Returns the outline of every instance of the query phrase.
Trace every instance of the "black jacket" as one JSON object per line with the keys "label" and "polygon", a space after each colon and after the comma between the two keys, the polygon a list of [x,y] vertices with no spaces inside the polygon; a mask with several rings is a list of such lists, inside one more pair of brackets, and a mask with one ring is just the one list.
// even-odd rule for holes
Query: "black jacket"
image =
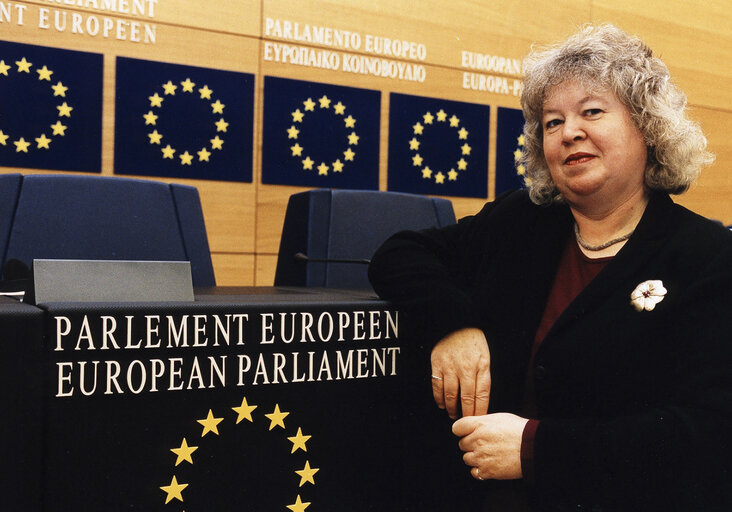
{"label": "black jacket", "polygon": [[[534,447],[535,481],[528,487],[536,509],[551,510],[732,510],[730,449],[732,430],[732,340],[729,317],[732,307],[732,232],[673,203],[667,195],[655,193],[631,239],[562,314],[545,338],[536,355],[533,372],[539,421]],[[458,328],[475,325],[486,333],[491,353],[491,411],[520,411],[531,346],[565,245],[572,234],[572,217],[566,205],[535,206],[524,191],[504,195],[475,215],[445,229],[397,233],[375,253],[369,272],[375,291],[401,308],[413,337],[429,345]],[[637,311],[630,303],[631,292],[645,280],[661,280],[668,293],[653,311]]]}

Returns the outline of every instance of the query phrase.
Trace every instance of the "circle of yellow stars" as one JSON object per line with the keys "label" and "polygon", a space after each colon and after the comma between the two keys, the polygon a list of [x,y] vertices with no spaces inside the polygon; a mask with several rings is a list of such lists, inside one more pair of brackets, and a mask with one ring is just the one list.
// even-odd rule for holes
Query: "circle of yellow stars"
{"label": "circle of yellow stars", "polygon": [[[332,100],[324,95],[315,102],[310,97],[303,101],[303,111],[298,108],[291,113],[292,119],[292,125],[287,129],[288,139],[294,139],[295,143],[290,148],[292,157],[300,159],[303,170],[312,170],[317,169],[319,176],[327,176],[331,170],[335,173],[342,173],[345,163],[354,160],[356,154],[353,149],[357,146],[360,138],[355,131],[356,119],[350,114],[346,116],[346,106],[340,101],[332,105]],[[348,144],[343,154],[343,161],[339,158],[332,162],[322,162],[314,168],[316,161],[311,158],[297,140],[300,132],[303,120],[308,112],[314,112],[316,107],[320,109],[333,110],[334,116],[342,116],[346,129],[352,129],[347,136]]]}
{"label": "circle of yellow stars", "polygon": [[[440,184],[444,184],[446,179],[449,181],[456,181],[459,175],[459,171],[466,171],[469,162],[465,159],[470,156],[472,149],[467,142],[469,131],[460,125],[460,119],[455,115],[449,116],[442,108],[434,115],[428,111],[422,117],[422,122],[419,121],[412,126],[413,132],[413,136],[409,143],[410,151],[414,152],[412,159],[413,166],[419,168],[423,179],[434,179],[435,183]],[[424,131],[427,126],[434,126],[437,123],[444,123],[448,124],[450,128],[455,128],[457,132],[459,140],[465,141],[460,148],[461,154],[454,167],[444,173],[441,169],[436,171],[425,164],[424,159],[419,152],[422,141],[417,137],[424,134]]]}
{"label": "circle of yellow stars", "polygon": [[[54,98],[59,97],[59,101],[64,101],[56,107],[58,111],[58,118],[54,124],[49,125],[52,130],[48,133],[53,137],[63,137],[68,127],[62,123],[63,118],[70,118],[73,108],[65,100],[68,89],[60,80],[54,86],[52,78],[54,72],[45,65],[34,70],[38,76],[38,80],[49,82]],[[14,145],[16,153],[29,153],[29,149],[48,150],[53,139],[48,137],[45,131],[38,136],[34,138],[35,142],[34,149],[32,140],[26,141],[23,136],[16,139],[5,133],[0,129],[0,145],[9,147],[9,141]],[[0,59],[0,80],[2,76],[9,77],[9,71],[14,71],[20,75],[25,74],[32,76],[33,63],[23,57],[14,63],[15,67]]]}
{"label": "circle of yellow stars", "polygon": [[517,149],[513,152],[515,166],[517,175],[519,175],[524,181],[528,186],[530,183],[530,179],[526,177],[526,171],[525,166],[521,163],[521,159],[523,155],[523,149],[525,146],[525,136],[522,134],[517,137]]}
{"label": "circle of yellow stars", "polygon": [[[181,166],[190,165],[197,156],[197,162],[209,162],[214,151],[222,150],[224,141],[219,135],[226,133],[229,125],[223,116],[225,106],[219,99],[213,100],[213,90],[204,85],[196,90],[196,83],[187,78],[176,85],[170,80],[162,86],[162,96],[156,92],[148,98],[150,105],[150,110],[142,116],[145,121],[145,127],[152,126],[154,130],[147,134],[150,144],[161,146],[162,159],[179,160]],[[209,102],[213,114],[220,116],[214,124],[216,131],[215,137],[209,140],[210,145],[204,145],[200,150],[192,149],[190,153],[187,149],[181,152],[167,143],[163,148],[164,135],[155,128],[159,116],[153,109],[161,109],[166,96],[175,96],[180,88],[182,94],[200,95],[200,100]]]}
{"label": "circle of yellow stars", "polygon": [[[169,484],[159,487],[165,494],[165,505],[174,500],[184,502],[183,492],[190,484],[177,481],[177,475],[174,474]],[[178,467],[182,463],[194,464],[193,455],[200,447],[189,445],[187,438],[183,437],[179,447],[169,449],[176,457],[174,466]],[[225,418],[216,416],[210,408],[206,417],[196,421],[202,426],[201,439],[208,434],[219,436],[218,426]],[[236,425],[245,420],[251,423],[255,422],[253,412],[259,405],[249,404],[245,396],[240,405],[231,408],[236,414]],[[274,411],[263,415],[270,421],[269,430],[281,429],[286,430],[285,419],[291,413],[281,410],[279,404],[275,404]],[[307,443],[313,436],[304,434],[301,427],[298,427],[296,434],[286,438],[292,443],[291,454],[301,451],[307,454]],[[311,467],[309,460],[306,460],[303,469],[297,469],[293,472],[300,478],[298,488],[302,487],[306,484],[315,485],[314,476],[320,469]],[[304,512],[312,503],[302,501],[301,495],[297,493],[294,503],[285,506],[293,512]]]}

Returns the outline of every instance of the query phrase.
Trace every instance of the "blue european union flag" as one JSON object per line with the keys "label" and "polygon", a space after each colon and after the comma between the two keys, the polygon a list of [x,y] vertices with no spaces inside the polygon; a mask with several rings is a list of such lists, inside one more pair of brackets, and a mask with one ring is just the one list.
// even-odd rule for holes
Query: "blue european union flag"
{"label": "blue european union flag", "polygon": [[0,41],[0,165],[11,167],[97,172],[101,171],[103,55]]}
{"label": "blue european union flag", "polygon": [[252,182],[254,83],[254,76],[250,74],[127,58],[117,57],[116,68],[116,88],[114,173],[137,175],[247,182]]}
{"label": "blue european union flag", "polygon": [[392,93],[390,97],[390,111],[388,173],[388,190],[435,195],[487,198],[489,125],[490,106]]}
{"label": "blue european union flag", "polygon": [[524,140],[523,133],[524,119],[521,109],[499,107],[497,115],[497,133],[496,166],[495,195],[497,196],[506,191],[524,187],[524,172],[523,167],[518,161],[524,149]]}
{"label": "blue european union flag", "polygon": [[265,80],[262,170],[262,183],[271,184],[378,190],[379,182],[379,138],[381,93],[377,91],[267,76]]}

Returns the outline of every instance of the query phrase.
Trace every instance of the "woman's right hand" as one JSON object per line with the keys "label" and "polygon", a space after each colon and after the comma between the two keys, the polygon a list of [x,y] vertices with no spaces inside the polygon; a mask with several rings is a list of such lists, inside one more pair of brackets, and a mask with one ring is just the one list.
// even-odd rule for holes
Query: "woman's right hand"
{"label": "woman's right hand", "polygon": [[[460,409],[463,417],[487,414],[491,386],[490,367],[490,351],[483,331],[476,328],[463,328],[444,337],[434,347],[431,354],[433,396],[438,407],[446,409],[450,418],[457,419]],[[458,400],[460,405],[458,410]]]}

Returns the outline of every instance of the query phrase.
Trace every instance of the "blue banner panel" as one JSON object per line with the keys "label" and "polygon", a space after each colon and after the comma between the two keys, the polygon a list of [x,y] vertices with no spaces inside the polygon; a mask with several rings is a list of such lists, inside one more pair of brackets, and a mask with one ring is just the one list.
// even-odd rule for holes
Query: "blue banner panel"
{"label": "blue banner panel", "polygon": [[103,55],[0,41],[0,166],[31,168],[88,172],[101,172],[101,162]]}
{"label": "blue banner panel", "polygon": [[118,57],[116,64],[116,103],[114,172],[121,174],[247,182],[252,182],[254,83],[252,74]]}
{"label": "blue banner panel", "polygon": [[392,93],[390,97],[388,177],[388,190],[435,195],[487,198],[489,125],[490,107],[482,105]]}
{"label": "blue banner panel", "polygon": [[495,191],[496,197],[505,191],[524,188],[524,168],[518,161],[522,154],[524,147],[524,140],[523,133],[524,119],[521,109],[498,107],[497,118],[496,176]]}
{"label": "blue banner panel", "polygon": [[381,93],[377,91],[265,76],[262,172],[262,182],[266,184],[292,185],[352,189],[378,189],[380,108]]}

